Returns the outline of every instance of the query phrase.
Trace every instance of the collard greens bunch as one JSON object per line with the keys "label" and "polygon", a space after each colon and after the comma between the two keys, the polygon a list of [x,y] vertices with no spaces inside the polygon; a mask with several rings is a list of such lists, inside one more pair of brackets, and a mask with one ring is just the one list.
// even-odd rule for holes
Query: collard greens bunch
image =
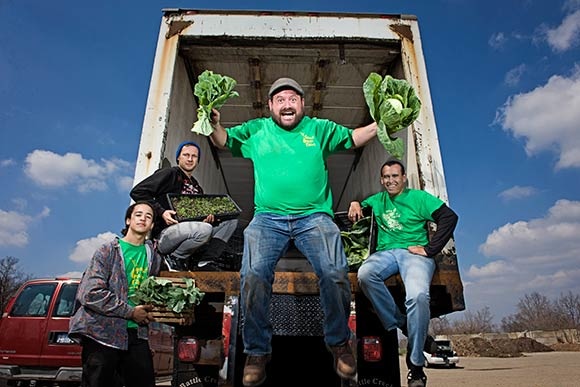
{"label": "collard greens bunch", "polygon": [[358,268],[369,255],[369,238],[371,221],[371,217],[367,216],[354,223],[348,231],[341,231],[341,239],[343,244],[349,267],[354,270]]}
{"label": "collard greens bunch", "polygon": [[130,298],[136,305],[147,305],[162,306],[176,313],[180,313],[185,309],[190,309],[199,304],[205,294],[196,287],[193,279],[189,278],[184,278],[185,287],[174,286],[171,280],[158,277],[150,276],[141,283],[140,286]]}
{"label": "collard greens bunch", "polygon": [[237,83],[233,78],[218,74],[214,74],[211,70],[206,70],[198,76],[198,81],[194,88],[194,95],[198,98],[197,119],[191,131],[208,137],[212,133],[213,129],[210,123],[210,119],[212,108],[220,109],[228,99],[239,96],[238,92],[233,90]]}
{"label": "collard greens bunch", "polygon": [[421,106],[421,102],[417,96],[414,89],[406,80],[400,79],[396,79],[387,74],[383,79],[378,73],[371,73],[364,82],[363,87],[363,92],[371,115],[378,125],[377,137],[389,153],[393,156],[400,159],[404,153],[404,144],[400,138],[392,137],[393,134],[411,125],[417,118],[419,114]]}

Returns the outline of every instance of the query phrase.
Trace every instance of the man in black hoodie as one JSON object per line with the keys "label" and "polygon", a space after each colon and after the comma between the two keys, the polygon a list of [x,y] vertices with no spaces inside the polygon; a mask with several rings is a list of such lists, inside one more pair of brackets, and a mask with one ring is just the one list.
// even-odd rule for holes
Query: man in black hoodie
{"label": "man in black hoodie", "polygon": [[[175,218],[175,212],[171,208],[167,198],[167,194],[204,194],[203,189],[192,175],[198,164],[201,154],[201,150],[198,144],[192,141],[185,141],[179,145],[176,151],[176,158],[177,166],[166,168],[161,168],[135,186],[130,193],[131,198],[136,201],[145,200],[152,202],[159,220],[151,235],[158,240],[158,251],[163,255],[169,271],[206,270],[213,271],[220,270],[217,262],[227,245],[228,241],[235,231],[237,226],[237,218],[221,222],[212,214],[208,215],[203,221],[190,221],[178,222]],[[204,254],[196,254],[196,260],[190,263],[192,256],[201,247]]]}

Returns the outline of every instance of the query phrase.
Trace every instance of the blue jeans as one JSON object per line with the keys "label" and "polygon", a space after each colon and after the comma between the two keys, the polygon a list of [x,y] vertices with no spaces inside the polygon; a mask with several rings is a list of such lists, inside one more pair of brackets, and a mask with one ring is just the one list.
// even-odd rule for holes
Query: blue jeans
{"label": "blue jeans", "polygon": [[[430,285],[436,266],[435,261],[431,258],[413,254],[406,249],[394,249],[376,252],[367,258],[358,270],[358,282],[362,291],[371,302],[382,324],[386,330],[391,330],[404,325],[406,320],[411,362],[416,365],[423,366],[425,361],[423,353],[423,349],[428,330],[430,318]],[[406,317],[398,308],[384,281],[391,276],[400,273],[405,288],[406,298],[405,296]]]}
{"label": "blue jeans", "polygon": [[343,345],[350,337],[350,331],[347,323],[350,312],[351,293],[348,277],[348,266],[340,235],[340,231],[329,215],[322,213],[317,213],[310,215],[282,215],[257,213],[244,232],[244,248],[241,272],[241,306],[244,313],[243,337],[245,353],[253,355],[263,355],[272,353],[271,342],[273,329],[270,318],[270,305],[275,267],[280,258],[287,250],[292,239],[296,247],[309,261],[319,279],[321,305],[324,315],[323,328],[326,344],[330,346]]}
{"label": "blue jeans", "polygon": [[171,225],[166,228],[160,233],[158,247],[159,252],[164,255],[170,254],[178,259],[187,259],[201,246],[209,241],[212,235],[213,229],[212,224],[196,221],[186,221]]}

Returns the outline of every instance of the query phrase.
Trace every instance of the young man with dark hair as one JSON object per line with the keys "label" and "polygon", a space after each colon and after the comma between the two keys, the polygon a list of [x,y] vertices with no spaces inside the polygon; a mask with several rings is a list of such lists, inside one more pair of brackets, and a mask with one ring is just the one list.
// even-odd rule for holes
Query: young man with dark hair
{"label": "young man with dark hair", "polygon": [[155,380],[153,360],[148,341],[148,323],[154,321],[151,311],[152,305],[136,305],[128,299],[148,276],[158,275],[162,259],[154,250],[151,241],[147,239],[154,225],[154,209],[148,202],[136,202],[127,209],[125,216],[125,227],[122,232],[123,236],[102,245],[94,254],[80,281],[76,296],[77,310],[71,318],[69,326],[69,336],[80,343],[82,347],[82,381],[84,387],[116,386],[119,375],[125,387],[155,387]]}

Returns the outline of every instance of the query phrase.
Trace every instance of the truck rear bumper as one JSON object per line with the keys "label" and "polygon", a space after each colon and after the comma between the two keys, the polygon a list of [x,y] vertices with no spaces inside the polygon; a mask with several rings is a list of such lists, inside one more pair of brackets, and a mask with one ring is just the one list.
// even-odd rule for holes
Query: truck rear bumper
{"label": "truck rear bumper", "polygon": [[51,369],[28,367],[22,367],[14,365],[0,365],[0,379],[8,380],[23,381],[38,380],[65,383],[80,383],[82,372],[82,367],[62,367],[55,369]]}

